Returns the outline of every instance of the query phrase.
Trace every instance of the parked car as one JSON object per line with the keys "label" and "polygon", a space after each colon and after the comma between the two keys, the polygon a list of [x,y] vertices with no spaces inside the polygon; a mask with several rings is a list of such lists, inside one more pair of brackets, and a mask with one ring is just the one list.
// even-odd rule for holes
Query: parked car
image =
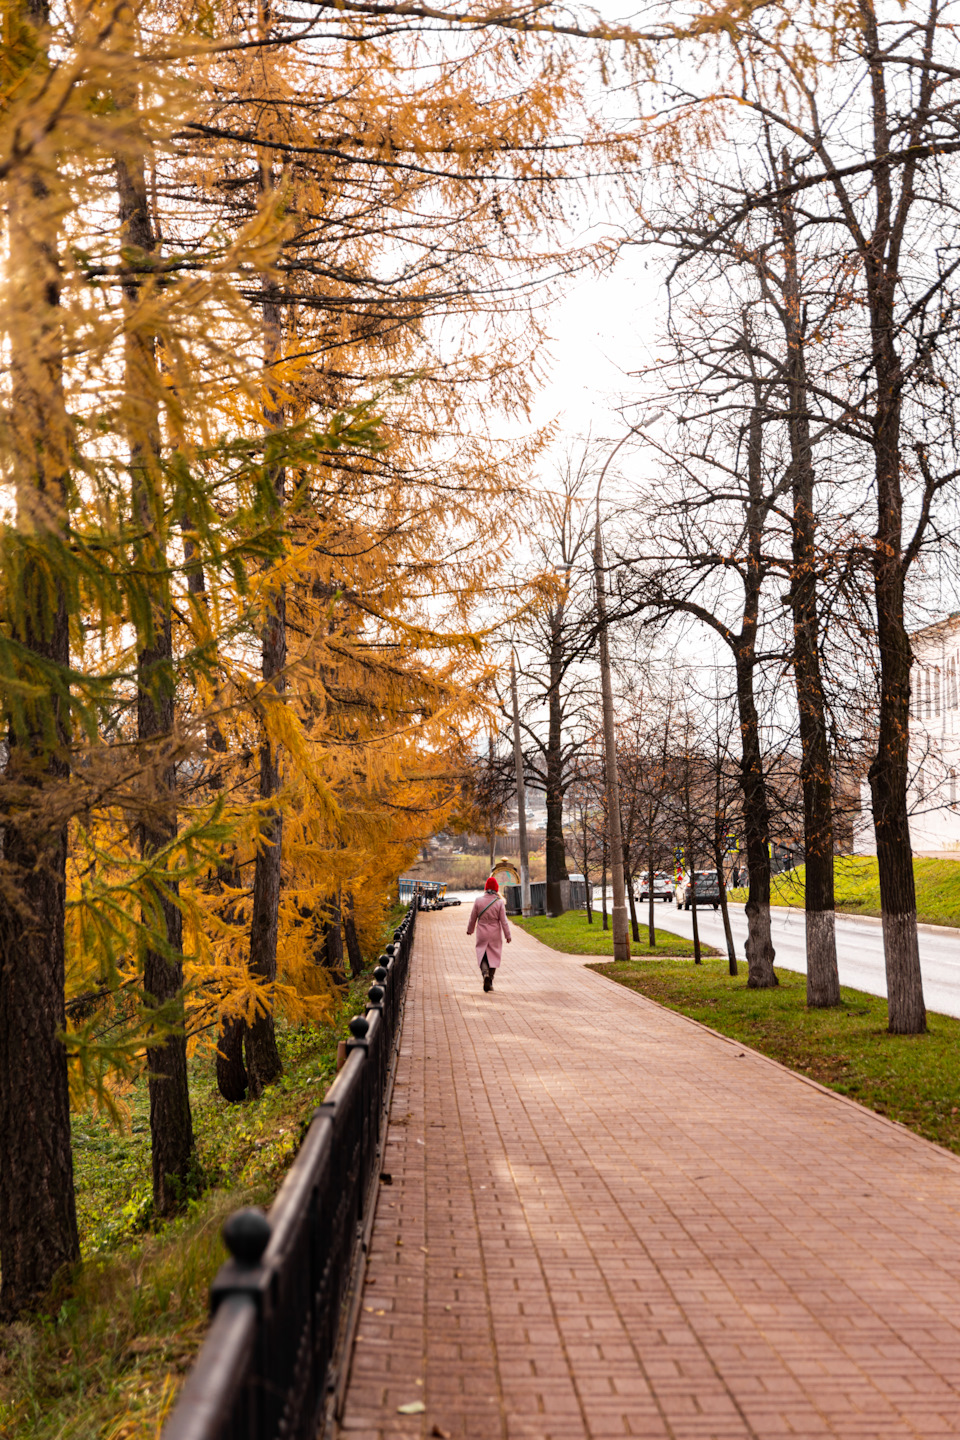
{"label": "parked car", "polygon": [[[665,872],[654,872],[653,885],[653,892],[654,900],[668,903],[674,898],[674,886],[671,876]],[[649,888],[647,871],[639,877],[639,901],[647,901],[649,897]]]}
{"label": "parked car", "polygon": [[676,906],[685,910],[690,910],[693,900],[693,891],[695,885],[697,906],[711,904],[716,911],[720,903],[720,891],[717,870],[701,870],[693,872],[685,872],[675,892]]}

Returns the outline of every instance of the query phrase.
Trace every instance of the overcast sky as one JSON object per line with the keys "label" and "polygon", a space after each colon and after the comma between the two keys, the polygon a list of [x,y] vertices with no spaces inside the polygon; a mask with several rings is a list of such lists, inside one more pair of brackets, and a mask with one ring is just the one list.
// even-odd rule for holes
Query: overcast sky
{"label": "overcast sky", "polygon": [[559,416],[563,430],[569,434],[620,435],[623,426],[616,413],[619,404],[634,392],[629,373],[644,363],[662,322],[664,291],[654,267],[644,270],[645,256],[639,247],[624,249],[614,270],[600,277],[585,277],[572,283],[566,297],[553,310],[549,321],[555,359],[550,380],[539,396],[534,418],[540,424]]}

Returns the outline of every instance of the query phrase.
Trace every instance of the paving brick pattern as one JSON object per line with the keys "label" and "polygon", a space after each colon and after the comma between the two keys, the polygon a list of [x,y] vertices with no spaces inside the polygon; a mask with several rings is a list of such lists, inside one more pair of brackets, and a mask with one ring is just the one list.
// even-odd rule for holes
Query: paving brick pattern
{"label": "paving brick pattern", "polygon": [[[960,1162],[932,1145],[592,973],[515,930],[492,994],[483,995],[463,907],[420,918],[385,1164],[393,1184],[382,1186],[343,1426],[346,1440],[445,1435],[464,1440],[608,1440],[624,1436],[702,1440],[842,1437],[857,1440],[960,1436]],[[425,1412],[405,1417],[398,1409],[418,1401]]]}

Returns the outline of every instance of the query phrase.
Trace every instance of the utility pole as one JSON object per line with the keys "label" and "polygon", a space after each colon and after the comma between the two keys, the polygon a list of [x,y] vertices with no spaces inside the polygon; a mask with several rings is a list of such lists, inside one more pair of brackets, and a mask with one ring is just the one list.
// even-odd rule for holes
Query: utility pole
{"label": "utility pole", "polygon": [[531,913],[529,862],[526,827],[523,758],[520,734],[518,692],[515,662],[515,652],[511,648],[511,688],[513,723],[513,739],[516,781],[521,881],[521,907],[523,916],[528,917]]}
{"label": "utility pole", "polygon": [[613,890],[612,924],[614,961],[629,961],[630,949],[625,891],[614,713],[607,629],[607,615],[601,531],[599,517],[599,492],[598,488],[598,515],[595,530],[594,562],[598,623],[603,718],[605,775],[608,808]]}

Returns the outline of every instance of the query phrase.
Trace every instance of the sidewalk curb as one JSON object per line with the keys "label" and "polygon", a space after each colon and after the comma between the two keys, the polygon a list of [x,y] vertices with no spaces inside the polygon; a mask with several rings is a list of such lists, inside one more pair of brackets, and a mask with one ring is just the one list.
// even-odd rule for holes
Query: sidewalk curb
{"label": "sidewalk curb", "polygon": [[920,1135],[908,1126],[876,1111],[854,1099],[830,1088],[748,1045],[720,1032],[672,1007],[664,1005],[584,965],[598,980],[632,996],[635,1000],[665,1012],[782,1072],[836,1102],[853,1109],[861,1117],[867,1117],[892,1129],[902,1138],[906,1137],[922,1146],[931,1148],[939,1155],[946,1157],[960,1167],[960,1154]]}
{"label": "sidewalk curb", "polygon": [[[834,913],[837,919],[876,929],[882,927],[882,919],[878,916],[866,915],[835,909]],[[950,936],[960,939],[960,927],[939,925],[918,921],[917,928],[918,932],[938,936]],[[805,915],[804,907],[797,905],[770,905],[772,914],[787,912]],[[744,902],[732,901],[731,905],[735,907],[739,913],[743,913],[745,906]]]}
{"label": "sidewalk curb", "polygon": [[[882,917],[856,914],[837,909],[834,913],[837,918],[872,928],[878,928],[882,926]],[[927,923],[917,923],[917,932],[934,935],[951,936],[960,939],[960,927],[938,925]],[[803,907],[797,906],[791,906],[771,905],[771,911],[784,911],[805,914]]]}

